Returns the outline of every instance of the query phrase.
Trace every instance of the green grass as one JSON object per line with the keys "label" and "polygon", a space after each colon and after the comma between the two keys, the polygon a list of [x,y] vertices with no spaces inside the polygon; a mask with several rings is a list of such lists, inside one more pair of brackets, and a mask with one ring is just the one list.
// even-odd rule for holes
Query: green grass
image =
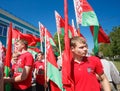
{"label": "green grass", "polygon": [[120,60],[118,61],[111,61],[114,63],[120,73]]}

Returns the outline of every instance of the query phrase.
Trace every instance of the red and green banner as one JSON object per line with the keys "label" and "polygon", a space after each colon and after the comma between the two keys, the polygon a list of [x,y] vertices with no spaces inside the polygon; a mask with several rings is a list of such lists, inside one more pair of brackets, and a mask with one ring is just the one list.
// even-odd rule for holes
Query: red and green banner
{"label": "red and green banner", "polygon": [[[93,32],[96,31],[98,30],[96,29],[100,30],[98,32],[98,43],[110,43],[110,38],[109,37],[105,32],[101,26],[90,26],[90,30],[93,36],[95,35],[93,34],[97,35]],[[99,28],[96,28],[97,27]]]}
{"label": "red and green banner", "polygon": [[51,85],[50,83],[51,87],[51,91],[63,91],[63,87],[61,77],[61,75],[57,65],[57,61],[54,55],[54,54],[51,43],[50,42],[51,35],[50,37],[49,32],[46,31],[46,36],[45,34],[46,38],[46,49],[47,63],[47,76],[50,80]]}
{"label": "red and green banner", "polygon": [[34,46],[38,43],[36,42],[40,42],[40,38],[37,37],[31,34],[26,34],[22,33],[18,30],[16,29],[12,29],[12,34],[13,32],[12,39],[16,40],[14,39],[23,39],[27,41],[28,42],[28,46]]}
{"label": "red and green banner", "polygon": [[62,82],[64,87],[66,91],[74,91],[74,85],[73,81],[71,77],[71,62],[70,47],[70,41],[68,35],[69,37],[68,33],[69,29],[68,31],[68,10],[67,6],[68,8],[67,4],[67,0],[64,0],[64,10],[65,24],[65,30],[64,39],[64,43],[65,45],[62,60],[63,58],[62,63]]}
{"label": "red and green banner", "polygon": [[[55,13],[56,22],[58,33],[64,35],[65,23],[65,21],[56,10]],[[72,26],[68,25],[69,33],[69,38],[72,38],[75,34],[74,35],[74,30]]]}
{"label": "red and green banner", "polygon": [[110,39],[109,38],[102,28],[101,26],[90,26],[90,29],[93,36],[94,44],[94,54],[97,54],[99,50],[98,47],[98,43],[110,43]]}
{"label": "red and green banner", "polygon": [[74,0],[74,5],[76,17],[77,23],[82,25],[83,26],[89,26],[93,25],[98,26],[99,24],[97,17],[94,11],[90,5],[87,1],[88,0]]}
{"label": "red and green banner", "polygon": [[[48,34],[51,45],[54,47],[56,46],[56,44],[52,36],[48,30],[46,30],[47,34]],[[42,41],[44,41],[45,33],[45,26],[42,24],[40,24],[40,32],[42,37],[43,37]]]}
{"label": "red and green banner", "polygon": [[[56,10],[55,13],[56,22],[58,33],[64,35],[65,27],[65,21]],[[74,27],[69,24],[68,25],[68,30],[69,38],[72,38],[74,36],[79,36],[83,37],[83,35],[82,34],[78,34],[78,31],[74,28],[76,27]]]}
{"label": "red and green banner", "polygon": [[[8,31],[7,42],[7,49],[6,54],[5,65],[4,63],[5,67],[4,69],[5,77],[9,77],[10,67],[11,62],[12,50],[12,23],[10,23]],[[5,86],[5,91],[10,91],[11,89],[11,85],[8,83],[6,83]]]}

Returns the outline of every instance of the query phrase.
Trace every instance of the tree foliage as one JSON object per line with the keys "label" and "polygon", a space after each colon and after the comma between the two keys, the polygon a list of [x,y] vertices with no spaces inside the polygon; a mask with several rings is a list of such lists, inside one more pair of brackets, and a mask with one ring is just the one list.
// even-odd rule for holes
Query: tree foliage
{"label": "tree foliage", "polygon": [[[61,51],[65,50],[64,49],[64,35],[61,35],[60,33],[59,37],[60,35],[60,39]],[[54,38],[53,36],[55,43],[56,41],[56,45],[58,49],[59,50],[57,50],[59,54],[60,52],[59,48],[58,35],[59,34],[55,33]]]}

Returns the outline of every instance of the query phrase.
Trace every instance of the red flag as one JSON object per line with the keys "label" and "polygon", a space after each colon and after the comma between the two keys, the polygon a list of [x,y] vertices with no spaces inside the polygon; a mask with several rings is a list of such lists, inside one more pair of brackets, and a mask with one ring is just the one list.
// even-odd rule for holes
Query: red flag
{"label": "red flag", "polygon": [[19,39],[21,34],[22,34],[19,30],[15,29],[12,29],[12,38],[17,39]]}
{"label": "red flag", "polygon": [[63,55],[62,68],[62,82],[64,87],[66,91],[74,91],[74,87],[73,82],[71,76],[71,66],[70,51],[70,42],[69,44],[70,40],[69,42],[68,31],[68,10],[67,6],[68,8],[67,4],[67,0],[64,0],[64,9],[65,23],[65,32],[64,41],[65,45],[64,49],[65,47]]}
{"label": "red flag", "polygon": [[[62,33],[61,28],[65,28],[65,20],[60,16],[61,15],[57,13],[59,12],[55,11],[56,22],[57,26],[58,30],[57,28],[59,34],[60,33],[61,34]],[[68,28],[72,35],[73,37],[74,35],[74,31],[72,26],[68,24]],[[63,30],[63,32],[64,32],[64,31]]]}
{"label": "red flag", "polygon": [[[5,65],[4,72],[6,77],[9,77],[10,67],[11,60],[12,52],[12,23],[10,23],[9,30],[8,31],[7,44],[7,49],[6,54]],[[11,90],[11,86],[8,82],[5,86],[5,91],[10,91]]]}
{"label": "red flag", "polygon": [[88,0],[73,0],[74,2],[74,6],[75,10],[76,18],[78,24],[82,24],[84,26],[97,25],[99,25],[96,14],[95,13],[90,5],[87,1]]}
{"label": "red flag", "polygon": [[[57,26],[58,30],[57,28],[58,32],[58,33],[63,34],[65,33],[61,33],[65,31],[61,31],[61,28],[65,28],[65,20],[60,16],[61,15],[57,13],[59,12],[55,11],[56,21]],[[80,36],[84,38],[84,36],[82,34],[78,33],[74,26],[71,26],[69,23],[68,26],[69,34],[73,34],[68,36],[70,37],[70,38],[74,36]]]}
{"label": "red flag", "polygon": [[40,31],[41,42],[44,42],[45,30],[45,26],[44,28],[43,24],[40,23],[40,25],[39,23],[40,28],[39,32]]}
{"label": "red flag", "polygon": [[[46,30],[47,36],[49,37],[50,43],[52,46],[56,46],[56,44],[51,34],[46,28],[44,25],[40,24],[40,26],[41,30],[40,28],[41,36],[44,37],[45,37],[45,28]],[[42,42],[42,39],[41,40]]]}
{"label": "red flag", "polygon": [[[101,26],[97,26],[99,27],[98,38],[98,43],[110,43],[110,41],[109,37],[104,31]],[[90,26],[90,29],[93,36],[94,34],[94,30],[95,32],[94,27],[95,26]]]}
{"label": "red flag", "polygon": [[10,67],[10,64],[12,52],[12,23],[10,23],[8,34],[8,36],[7,41],[8,41],[6,54],[6,58],[5,65],[6,67]]}
{"label": "red flag", "polygon": [[13,28],[12,33],[13,33],[12,38],[17,39],[23,39],[27,41],[29,46],[34,46],[38,43],[36,42],[40,42],[40,38],[38,38],[35,36],[31,34],[24,34],[19,31],[20,30],[14,29]]}
{"label": "red flag", "polygon": [[52,37],[49,36],[49,32],[46,31],[46,47],[47,53],[46,51],[47,59],[47,77],[50,79],[51,91],[63,91],[62,82],[61,78],[60,80],[61,76],[57,65],[56,57],[55,59],[54,53],[52,47],[50,43],[50,38]]}

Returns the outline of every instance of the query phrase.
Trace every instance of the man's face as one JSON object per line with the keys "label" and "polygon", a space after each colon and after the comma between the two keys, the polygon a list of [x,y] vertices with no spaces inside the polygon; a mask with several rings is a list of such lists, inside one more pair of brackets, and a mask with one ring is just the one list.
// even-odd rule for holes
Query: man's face
{"label": "man's face", "polygon": [[23,43],[19,42],[17,42],[17,44],[15,46],[17,50],[18,51],[22,51],[22,49],[23,49],[25,45]]}
{"label": "man's face", "polygon": [[42,60],[43,57],[41,53],[40,52],[37,56],[38,61],[39,60]]}
{"label": "man's face", "polygon": [[88,49],[87,44],[83,44],[83,43],[76,42],[76,46],[75,47],[71,47],[72,52],[75,58],[76,57],[82,57],[86,56],[86,55],[88,51]]}

